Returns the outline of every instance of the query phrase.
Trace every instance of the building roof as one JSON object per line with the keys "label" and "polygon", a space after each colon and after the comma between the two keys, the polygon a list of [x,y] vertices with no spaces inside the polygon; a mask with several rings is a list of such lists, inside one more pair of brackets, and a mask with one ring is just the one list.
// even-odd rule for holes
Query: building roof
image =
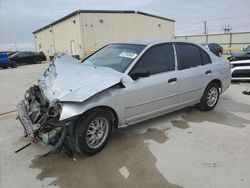
{"label": "building roof", "polygon": [[124,13],[140,14],[146,16],[152,17],[169,21],[174,22],[175,22],[175,20],[167,18],[154,15],[139,11],[127,10],[77,10],[51,23],[39,29],[34,31],[33,34],[35,34],[54,25],[71,17],[79,13]]}

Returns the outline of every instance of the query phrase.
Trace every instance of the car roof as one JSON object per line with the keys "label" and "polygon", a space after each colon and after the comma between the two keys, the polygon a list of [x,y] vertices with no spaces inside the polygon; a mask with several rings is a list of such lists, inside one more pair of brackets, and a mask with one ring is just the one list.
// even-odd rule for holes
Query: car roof
{"label": "car roof", "polygon": [[175,40],[171,40],[155,39],[145,39],[141,40],[134,40],[122,42],[116,43],[111,43],[114,44],[134,44],[143,45],[152,46],[157,44],[166,43],[174,42],[176,43],[180,42],[184,43],[182,42],[186,43],[195,44],[199,45],[197,43],[186,41]]}

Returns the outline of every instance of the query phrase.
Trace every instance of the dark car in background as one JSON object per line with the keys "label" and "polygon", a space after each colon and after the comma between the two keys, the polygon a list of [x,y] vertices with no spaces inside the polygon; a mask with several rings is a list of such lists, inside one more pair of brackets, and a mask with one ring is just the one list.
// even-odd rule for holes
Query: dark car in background
{"label": "dark car in background", "polygon": [[250,59],[250,45],[248,46],[241,51],[239,52],[232,53],[230,57],[228,58],[230,62],[231,61],[246,60]]}
{"label": "dark car in background", "polygon": [[216,55],[220,57],[221,55],[222,57],[223,51],[223,47],[216,43],[202,43],[201,45],[206,48],[208,49]]}
{"label": "dark car in background", "polygon": [[19,52],[12,54],[14,55],[9,56],[10,63],[11,62],[16,62],[18,64],[25,63],[32,64],[41,63],[41,62],[46,60],[46,57],[43,52],[38,52],[40,53],[36,52],[24,51],[23,52]]}

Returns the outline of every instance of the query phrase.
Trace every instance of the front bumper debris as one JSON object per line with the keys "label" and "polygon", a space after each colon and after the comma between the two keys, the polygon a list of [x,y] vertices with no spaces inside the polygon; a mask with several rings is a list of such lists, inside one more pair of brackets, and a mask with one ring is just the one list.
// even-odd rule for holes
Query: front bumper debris
{"label": "front bumper debris", "polygon": [[[28,137],[32,142],[36,143],[40,143],[44,145],[52,145],[53,149],[47,154],[56,153],[62,151],[66,152],[71,153],[71,151],[74,147],[73,136],[73,119],[66,121],[60,122],[59,119],[61,109],[59,105],[55,105],[58,103],[49,104],[41,91],[39,87],[35,86],[29,89],[26,93],[23,101],[17,104],[18,117],[24,129],[25,137]],[[25,148],[26,147],[21,148],[21,149]]]}
{"label": "front bumper debris", "polygon": [[18,117],[23,126],[25,133],[25,137],[29,136],[28,137],[32,140],[30,141],[37,142],[37,140],[35,138],[34,132],[33,129],[33,125],[31,120],[26,109],[24,102],[23,101],[21,102],[17,105]]}

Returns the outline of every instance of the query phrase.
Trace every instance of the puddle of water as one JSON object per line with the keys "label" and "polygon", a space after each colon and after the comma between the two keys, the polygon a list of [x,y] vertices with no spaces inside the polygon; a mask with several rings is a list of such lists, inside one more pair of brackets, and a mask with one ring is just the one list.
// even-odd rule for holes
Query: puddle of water
{"label": "puddle of water", "polygon": [[186,129],[190,127],[188,123],[186,121],[180,120],[172,120],[171,123],[172,123],[174,127],[182,129]]}
{"label": "puddle of water", "polygon": [[186,113],[186,115],[182,115],[183,119],[189,122],[193,122],[200,123],[206,121],[208,121],[229,126],[238,128],[242,128],[245,127],[245,124],[250,124],[250,120],[246,117],[245,119],[242,115],[238,117],[237,113],[242,113],[240,112],[247,113],[245,114],[250,113],[250,105],[245,104],[225,99],[220,99],[219,103],[218,104],[213,110],[209,111],[205,111],[205,112],[197,110],[196,108],[191,108],[185,109]]}
{"label": "puddle of water", "polygon": [[[168,128],[161,130],[153,129],[149,129],[144,133],[134,133],[130,135],[125,134],[120,130],[112,135],[111,139],[107,146],[99,153],[93,156],[76,156],[76,161],[72,160],[63,154],[50,156],[45,158],[37,158],[33,160],[30,168],[41,169],[41,171],[36,178],[42,181],[43,179],[51,177],[54,178],[58,178],[49,185],[56,185],[62,188],[75,187],[107,187],[111,188],[124,187],[153,187],[176,188],[180,186],[169,183],[156,168],[156,159],[152,153],[149,150],[146,143],[144,143],[145,139],[152,139],[159,143],[163,143],[168,139],[165,132]],[[126,167],[129,174],[126,180],[120,173],[119,170],[122,167]]]}

